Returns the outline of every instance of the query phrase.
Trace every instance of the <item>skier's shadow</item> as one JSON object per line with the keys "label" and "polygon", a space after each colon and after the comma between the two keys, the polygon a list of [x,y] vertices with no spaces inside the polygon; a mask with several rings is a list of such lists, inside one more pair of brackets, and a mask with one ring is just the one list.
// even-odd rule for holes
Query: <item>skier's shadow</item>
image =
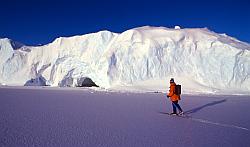
{"label": "skier's shadow", "polygon": [[196,108],[194,108],[190,110],[183,112],[186,114],[190,114],[195,113],[201,110],[202,109],[207,107],[216,105],[227,101],[226,99],[222,99],[224,100],[214,101],[209,103]]}

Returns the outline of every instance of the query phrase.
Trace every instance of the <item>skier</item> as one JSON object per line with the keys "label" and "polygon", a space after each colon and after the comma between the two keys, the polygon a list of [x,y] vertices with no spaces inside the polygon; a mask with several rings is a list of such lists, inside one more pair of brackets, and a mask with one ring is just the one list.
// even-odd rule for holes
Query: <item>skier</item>
{"label": "skier", "polygon": [[[170,88],[169,92],[167,96],[168,98],[170,97],[171,102],[172,100],[173,112],[170,114],[173,115],[183,115],[183,112],[179,104],[178,105],[178,100],[180,100],[180,95],[175,94],[175,89],[176,83],[175,83],[173,78],[171,78],[170,81]],[[178,108],[179,112],[178,114],[177,114],[176,107]]]}

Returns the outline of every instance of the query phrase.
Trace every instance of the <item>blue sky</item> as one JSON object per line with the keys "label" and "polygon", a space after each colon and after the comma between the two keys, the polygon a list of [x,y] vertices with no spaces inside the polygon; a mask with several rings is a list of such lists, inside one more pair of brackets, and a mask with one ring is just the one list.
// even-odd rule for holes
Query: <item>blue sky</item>
{"label": "blue sky", "polygon": [[250,1],[244,0],[216,0],[202,1],[192,0],[190,1],[186,0],[170,1],[166,0],[136,1],[125,0],[121,1],[117,0],[105,0],[101,1],[95,0],[70,0],[66,1],[62,0],[58,1],[59,0],[35,0],[31,1],[25,0],[15,0],[7,1],[1,0],[0,36],[1,38],[6,37],[23,43],[29,45],[46,44],[53,41],[56,37],[78,35],[95,32],[102,30],[108,30],[114,32],[122,32],[128,29],[147,25],[154,26],[174,27],[175,25],[179,25],[183,28],[207,27],[209,29],[218,33],[225,33],[242,41],[249,42],[250,44]]}

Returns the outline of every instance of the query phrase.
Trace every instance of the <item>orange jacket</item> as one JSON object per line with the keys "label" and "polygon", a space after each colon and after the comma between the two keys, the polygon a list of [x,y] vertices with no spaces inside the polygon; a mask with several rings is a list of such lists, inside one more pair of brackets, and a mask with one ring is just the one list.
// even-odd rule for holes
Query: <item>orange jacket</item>
{"label": "orange jacket", "polygon": [[171,101],[175,101],[180,100],[180,96],[175,94],[174,93],[175,88],[176,84],[174,83],[170,83],[170,89],[168,95],[170,97]]}

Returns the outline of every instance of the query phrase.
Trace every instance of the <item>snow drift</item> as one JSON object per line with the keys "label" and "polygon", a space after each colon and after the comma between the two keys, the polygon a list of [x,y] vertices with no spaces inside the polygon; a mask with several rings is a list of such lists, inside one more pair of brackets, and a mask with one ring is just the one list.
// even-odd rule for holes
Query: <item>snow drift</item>
{"label": "snow drift", "polygon": [[174,77],[178,84],[183,84],[183,93],[196,92],[219,92],[226,93],[230,92],[235,93],[249,93],[250,89],[250,45],[228,36],[224,34],[217,34],[205,28],[189,29],[181,29],[180,27],[173,29],[162,27],[149,27],[147,26],[128,30],[120,34],[107,31],[102,31],[95,33],[79,36],[67,37],[61,37],[49,44],[42,46],[27,46],[14,42],[9,39],[0,39],[0,83],[10,85],[23,85],[28,82],[36,80],[30,85],[39,85],[62,86],[81,86],[83,79],[88,78],[100,87],[115,89],[138,89],[164,91],[168,88],[169,84],[168,82],[171,77]]}

